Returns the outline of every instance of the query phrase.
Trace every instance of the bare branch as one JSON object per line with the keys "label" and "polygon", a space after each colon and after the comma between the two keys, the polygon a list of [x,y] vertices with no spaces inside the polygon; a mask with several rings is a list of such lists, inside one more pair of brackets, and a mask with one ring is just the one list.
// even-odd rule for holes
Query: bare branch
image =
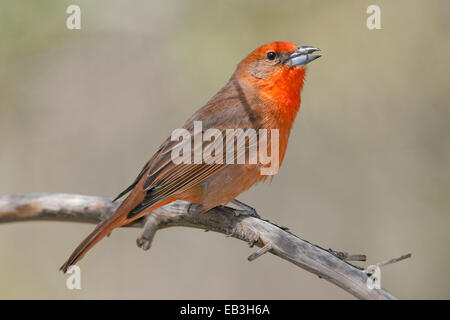
{"label": "bare branch", "polygon": [[377,264],[378,267],[381,267],[386,265],[395,263],[400,261],[411,257],[411,255],[412,254],[408,253],[395,258],[389,259],[385,261],[378,263]]}
{"label": "bare branch", "polygon": [[[171,204],[158,209],[147,216],[132,223],[127,226],[144,228],[137,240],[137,244],[145,250],[149,250],[153,238],[157,230],[170,227],[182,226],[214,231],[248,242],[251,246],[255,245],[262,248],[250,255],[249,260],[253,260],[268,252],[288,261],[333,283],[358,298],[363,299],[396,299],[392,295],[383,289],[369,289],[366,284],[368,276],[363,270],[348,263],[345,259],[353,258],[364,259],[364,255],[352,255],[324,249],[299,238],[282,227],[278,226],[267,221],[247,216],[235,215],[234,209],[227,207],[217,207],[204,214],[192,213],[188,211],[189,203],[177,201]],[[0,223],[33,220],[44,220],[97,223],[111,214],[118,205],[107,198],[78,195],[60,194],[25,194],[19,195],[0,196]]]}
{"label": "bare branch", "polygon": [[252,261],[256,259],[266,253],[270,251],[273,247],[271,243],[270,242],[263,247],[258,250],[249,256],[248,259],[250,261]]}

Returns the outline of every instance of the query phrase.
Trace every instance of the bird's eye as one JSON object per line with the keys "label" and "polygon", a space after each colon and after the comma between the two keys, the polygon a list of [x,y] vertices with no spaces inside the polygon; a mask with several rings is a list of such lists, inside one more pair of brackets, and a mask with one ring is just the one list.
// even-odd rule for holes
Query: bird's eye
{"label": "bird's eye", "polygon": [[276,58],[277,54],[273,51],[269,51],[267,54],[267,59],[271,61],[272,61]]}

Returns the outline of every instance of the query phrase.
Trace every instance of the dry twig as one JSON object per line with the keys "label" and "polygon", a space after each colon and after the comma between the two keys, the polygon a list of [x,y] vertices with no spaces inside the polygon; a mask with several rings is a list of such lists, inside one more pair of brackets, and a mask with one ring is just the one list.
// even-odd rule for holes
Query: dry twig
{"label": "dry twig", "polygon": [[[392,295],[383,289],[368,289],[367,282],[368,276],[361,268],[351,265],[345,260],[366,260],[364,255],[350,255],[346,253],[327,250],[303,240],[291,233],[287,229],[257,218],[239,215],[235,215],[234,209],[227,207],[220,207],[210,210],[207,214],[187,213],[188,203],[179,201],[156,210],[148,215],[143,219],[138,220],[127,226],[144,228],[137,240],[137,245],[147,251],[150,247],[157,229],[179,226],[191,227],[218,232],[248,242],[251,246],[255,245],[262,248],[249,256],[247,260],[253,260],[268,252],[288,261],[333,283],[358,298],[363,299],[396,299]],[[25,194],[17,195],[0,196],[0,223],[33,220],[46,220],[97,223],[111,214],[118,205],[107,198],[78,195],[60,194]]]}

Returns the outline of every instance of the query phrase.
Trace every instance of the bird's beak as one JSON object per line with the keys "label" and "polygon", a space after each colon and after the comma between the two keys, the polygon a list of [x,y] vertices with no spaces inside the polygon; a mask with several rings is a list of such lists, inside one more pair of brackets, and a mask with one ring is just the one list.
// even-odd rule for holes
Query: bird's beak
{"label": "bird's beak", "polygon": [[293,52],[285,61],[285,63],[292,67],[296,66],[305,65],[313,61],[321,56],[322,55],[318,55],[310,54],[317,51],[321,51],[318,48],[310,46],[299,46],[296,51]]}

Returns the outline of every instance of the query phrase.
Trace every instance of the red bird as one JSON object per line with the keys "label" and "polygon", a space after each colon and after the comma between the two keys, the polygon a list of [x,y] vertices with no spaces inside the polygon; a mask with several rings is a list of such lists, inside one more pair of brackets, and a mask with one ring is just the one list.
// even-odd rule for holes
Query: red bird
{"label": "red bird", "polygon": [[[212,128],[224,133],[231,129],[277,130],[278,134],[276,162],[281,165],[287,146],[289,135],[301,102],[300,93],[302,89],[305,75],[305,65],[321,56],[312,54],[320,49],[308,46],[297,46],[289,42],[272,42],[259,47],[242,60],[226,85],[184,124],[183,129],[190,135],[189,139],[195,140],[195,122],[201,121],[203,131]],[[266,179],[267,175],[261,175],[262,162],[241,164],[194,162],[173,162],[173,152],[180,144],[169,137],[160,147],[153,157],[149,160],[133,183],[118,196],[115,200],[132,191],[111,216],[97,225],[93,232],[78,246],[61,268],[64,273],[82,258],[90,248],[116,228],[127,224],[162,206],[177,200],[184,200],[193,203],[196,210],[205,212],[214,207],[232,202],[242,208],[245,213],[256,215],[254,209],[238,201],[236,197],[257,183]],[[200,147],[210,148],[218,145],[202,140]],[[245,145],[246,152],[251,148]],[[271,140],[267,145],[274,145]]]}

